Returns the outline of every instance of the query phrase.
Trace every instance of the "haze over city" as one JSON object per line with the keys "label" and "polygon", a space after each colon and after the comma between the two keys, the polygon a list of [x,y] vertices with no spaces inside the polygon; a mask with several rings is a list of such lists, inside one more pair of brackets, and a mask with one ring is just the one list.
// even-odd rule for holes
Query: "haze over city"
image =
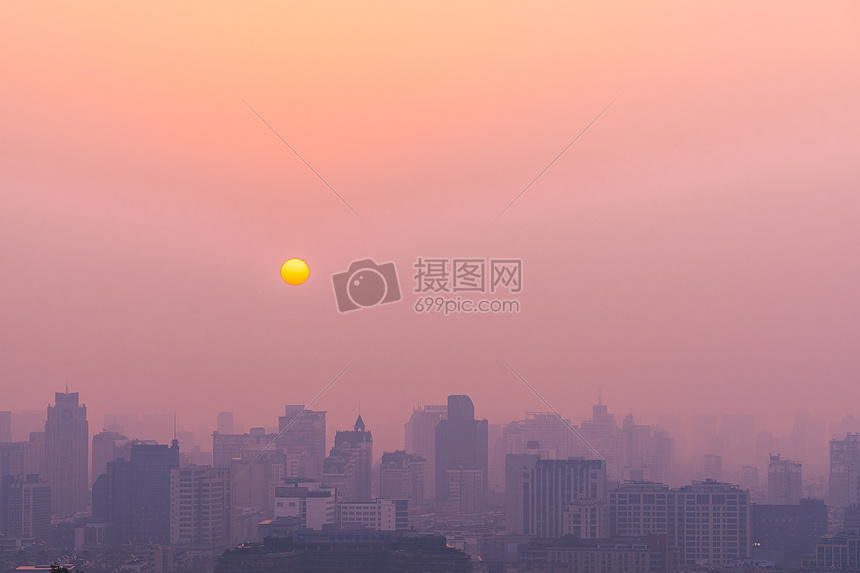
{"label": "haze over city", "polygon": [[[5,2],[0,11],[0,264],[0,412],[11,412],[9,441],[24,442],[44,427],[55,393],[76,393],[87,407],[88,439],[124,418],[126,438],[171,443],[175,423],[181,452],[212,453],[218,412],[232,412],[237,436],[258,427],[275,434],[289,404],[325,412],[326,455],[339,430],[352,430],[359,414],[373,435],[373,464],[385,453],[408,448],[404,427],[415,409],[465,395],[491,427],[490,451],[503,426],[537,412],[559,414],[577,429],[605,404],[621,429],[624,418],[667,431],[677,452],[673,487],[704,476],[701,456],[721,454],[734,480],[746,465],[767,472],[768,454],[805,455],[804,478],[818,478],[812,497],[827,496],[828,439],[860,431],[860,329],[860,193],[860,74],[860,4],[849,2],[663,3],[311,3],[214,3],[194,1],[179,4],[45,3]],[[370,259],[389,299],[363,304],[349,290],[353,263]],[[280,266],[293,257],[308,263],[309,277],[301,285],[286,284]],[[484,301],[495,310],[467,312],[454,300]],[[751,434],[740,440],[723,434],[741,418]],[[695,432],[722,435],[718,449]],[[444,260],[447,275],[431,275]]]}

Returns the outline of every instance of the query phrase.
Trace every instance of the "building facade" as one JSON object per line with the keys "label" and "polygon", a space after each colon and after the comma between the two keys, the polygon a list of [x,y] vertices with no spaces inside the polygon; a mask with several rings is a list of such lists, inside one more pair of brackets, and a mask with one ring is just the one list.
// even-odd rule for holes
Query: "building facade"
{"label": "building facade", "polygon": [[486,506],[486,494],[488,490],[489,467],[488,446],[488,423],[486,419],[475,420],[474,406],[470,398],[464,395],[452,395],[448,397],[447,418],[438,422],[436,429],[435,482],[437,511],[448,511],[459,512],[462,505],[462,497],[456,500],[450,498],[454,490],[450,480],[461,475],[457,472],[451,473],[450,470],[472,470],[482,472],[481,497],[479,501],[480,511]]}
{"label": "building facade", "polygon": [[426,405],[418,408],[414,408],[411,416],[404,426],[405,434],[405,451],[410,454],[422,457],[426,460],[426,467],[424,483],[425,490],[424,494],[425,500],[433,500],[435,496],[435,463],[436,441],[436,427],[439,421],[447,418],[447,405]]}
{"label": "building facade", "polygon": [[46,477],[51,486],[52,498],[52,512],[56,514],[70,515],[86,511],[89,499],[88,458],[89,436],[85,405],[79,405],[79,393],[59,392],[55,394],[55,405],[47,407],[47,418],[45,429]]}
{"label": "building facade", "polygon": [[185,468],[175,468],[170,470],[170,543],[174,545],[208,545],[216,547],[224,545],[229,541],[229,517],[230,475],[228,469],[192,466]]}
{"label": "building facade", "polygon": [[768,475],[768,505],[798,505],[802,496],[802,464],[785,458],[778,454],[769,456]]}

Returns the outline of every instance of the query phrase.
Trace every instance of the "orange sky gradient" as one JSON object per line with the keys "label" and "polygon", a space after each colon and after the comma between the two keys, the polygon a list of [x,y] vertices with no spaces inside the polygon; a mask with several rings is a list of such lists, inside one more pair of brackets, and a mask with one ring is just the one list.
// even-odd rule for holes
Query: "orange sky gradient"
{"label": "orange sky gradient", "polygon": [[[499,424],[545,408],[501,363],[502,355],[563,414],[582,421],[600,389],[611,410],[653,423],[660,414],[756,412],[758,423],[784,433],[797,410],[828,418],[843,417],[860,398],[860,74],[860,5],[854,2],[662,3],[509,2],[190,3],[3,3],[0,10],[0,410],[42,409],[66,383],[87,403],[94,433],[106,411],[179,412],[180,427],[213,426],[219,410],[233,410],[240,425],[275,425],[285,403],[306,403],[360,352],[357,362],[314,407],[329,411],[329,431],[351,426],[359,405],[380,452],[402,446],[402,426],[415,404],[444,403],[448,393],[469,393],[479,415]],[[520,315],[426,316],[412,312],[412,264],[418,256],[522,257],[525,265]],[[366,257],[397,263],[405,302],[338,315],[329,276]],[[357,218],[245,107],[234,91],[247,100],[362,216]],[[624,95],[494,224],[492,219],[621,91]],[[279,277],[280,264],[293,256],[308,261],[311,276],[302,287],[287,287]]]}

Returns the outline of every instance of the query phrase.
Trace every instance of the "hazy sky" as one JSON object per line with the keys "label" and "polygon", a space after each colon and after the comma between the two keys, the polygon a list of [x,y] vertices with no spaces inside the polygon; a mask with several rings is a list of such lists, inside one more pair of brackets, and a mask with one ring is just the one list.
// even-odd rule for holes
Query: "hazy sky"
{"label": "hazy sky", "polygon": [[[233,410],[240,425],[274,425],[285,403],[307,403],[358,354],[354,365],[313,407],[327,410],[329,430],[351,426],[358,409],[377,439],[377,453],[402,445],[402,426],[415,404],[443,403],[449,393],[469,393],[479,416],[500,423],[545,408],[501,362],[507,360],[560,411],[578,421],[588,416],[599,389],[613,411],[653,421],[660,413],[755,412],[760,423],[785,432],[796,410],[841,418],[860,398],[860,8],[857,2],[485,3],[341,2],[1,3],[0,15],[0,409],[42,409],[66,383],[85,400],[96,432],[106,411],[179,411],[180,426],[214,425],[218,410]],[[524,276],[519,315],[416,315],[412,264],[418,257],[522,258]],[[403,302],[338,314],[330,276],[367,257],[398,265]],[[235,89],[362,215],[360,220],[294,156],[237,97]],[[492,219],[622,90],[624,95],[497,221]],[[292,256],[308,261],[311,278],[296,288],[282,282],[279,265]]]}

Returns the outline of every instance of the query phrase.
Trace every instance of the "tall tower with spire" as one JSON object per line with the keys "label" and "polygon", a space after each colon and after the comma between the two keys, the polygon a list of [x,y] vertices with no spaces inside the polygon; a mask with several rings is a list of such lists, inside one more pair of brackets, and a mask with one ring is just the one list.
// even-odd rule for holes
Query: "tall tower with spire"
{"label": "tall tower with spire", "polygon": [[338,500],[351,502],[370,501],[372,496],[371,488],[372,470],[372,449],[373,443],[371,431],[367,430],[360,413],[355,423],[353,431],[344,430],[336,433],[335,442],[324,465],[323,481],[338,488]]}

